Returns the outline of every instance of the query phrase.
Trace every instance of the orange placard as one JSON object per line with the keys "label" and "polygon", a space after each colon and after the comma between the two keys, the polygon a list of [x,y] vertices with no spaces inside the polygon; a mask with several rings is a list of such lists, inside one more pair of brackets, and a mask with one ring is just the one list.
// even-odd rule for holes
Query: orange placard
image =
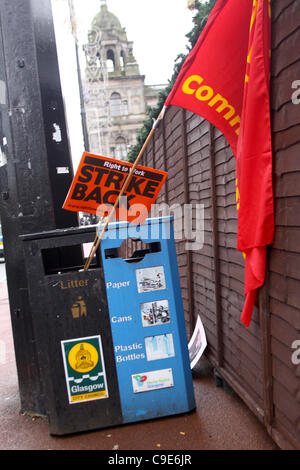
{"label": "orange placard", "polygon": [[[91,213],[100,216],[108,215],[112,209],[127,177],[133,165],[132,163],[117,160],[84,152],[73,181],[63,206],[62,208],[70,211]],[[134,171],[116,208],[115,217],[118,220],[124,220],[136,223],[143,223],[150,211],[151,205],[155,202],[160,191],[167,177],[167,173],[165,172],[142,166],[137,166]]]}

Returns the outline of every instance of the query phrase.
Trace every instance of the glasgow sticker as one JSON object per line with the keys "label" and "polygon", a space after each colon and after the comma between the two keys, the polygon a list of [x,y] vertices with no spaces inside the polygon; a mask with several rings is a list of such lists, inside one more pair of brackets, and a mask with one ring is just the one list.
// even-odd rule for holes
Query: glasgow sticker
{"label": "glasgow sticker", "polygon": [[67,388],[69,400],[69,404],[99,399],[108,398],[108,392],[101,339],[100,336],[94,336],[69,340],[61,341],[62,350]]}

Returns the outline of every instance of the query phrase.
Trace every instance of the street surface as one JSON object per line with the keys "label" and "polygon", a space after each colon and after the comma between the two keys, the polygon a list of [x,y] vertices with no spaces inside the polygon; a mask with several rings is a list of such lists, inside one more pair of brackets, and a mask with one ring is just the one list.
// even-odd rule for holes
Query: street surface
{"label": "street surface", "polygon": [[253,414],[235,394],[228,394],[221,388],[216,387],[210,366],[205,359],[201,359],[194,373],[194,385],[197,408],[191,413],[142,422],[68,436],[60,437],[49,436],[47,419],[38,417],[21,414],[18,389],[18,381],[15,360],[5,273],[5,265],[1,263],[0,268],[0,412],[1,419],[0,434],[0,450],[121,450],[156,450],[161,452],[165,450],[227,450],[231,449],[270,450],[277,448],[262,425]]}

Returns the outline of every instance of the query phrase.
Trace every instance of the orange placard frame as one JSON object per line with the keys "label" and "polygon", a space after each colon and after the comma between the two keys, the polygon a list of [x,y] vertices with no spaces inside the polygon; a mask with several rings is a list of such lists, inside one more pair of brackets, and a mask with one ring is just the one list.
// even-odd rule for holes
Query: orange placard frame
{"label": "orange placard frame", "polygon": [[[132,163],[90,153],[84,152],[72,183],[62,208],[70,211],[91,213],[101,217],[109,214],[113,207],[125,181],[133,165]],[[137,165],[115,210],[115,219],[138,223],[143,223],[150,211],[152,205],[156,200],[167,177],[167,172]]]}

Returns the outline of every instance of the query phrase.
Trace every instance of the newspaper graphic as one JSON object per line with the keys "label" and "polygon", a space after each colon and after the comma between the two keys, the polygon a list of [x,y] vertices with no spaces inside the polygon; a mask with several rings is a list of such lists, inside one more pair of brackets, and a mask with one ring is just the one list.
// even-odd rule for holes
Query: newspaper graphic
{"label": "newspaper graphic", "polygon": [[136,274],[138,290],[138,293],[153,292],[153,291],[162,290],[166,289],[166,284],[164,270],[164,266],[155,266],[157,267],[152,267],[140,269],[136,269]]}
{"label": "newspaper graphic", "polygon": [[188,346],[190,359],[191,369],[193,369],[201,357],[207,345],[207,341],[205,332],[200,316],[198,316],[194,332]]}

